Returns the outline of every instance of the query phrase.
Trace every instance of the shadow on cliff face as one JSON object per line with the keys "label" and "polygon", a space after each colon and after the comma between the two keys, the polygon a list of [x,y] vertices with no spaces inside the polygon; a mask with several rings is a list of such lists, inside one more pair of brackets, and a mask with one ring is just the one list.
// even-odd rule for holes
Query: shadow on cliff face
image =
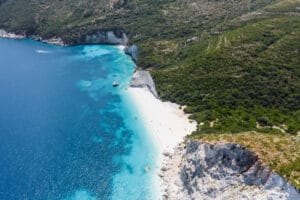
{"label": "shadow on cliff face", "polygon": [[244,194],[248,196],[253,196],[255,190],[255,193],[259,193],[260,197],[269,199],[269,197],[275,198],[292,199],[300,197],[300,196],[292,186],[284,179],[274,172],[268,167],[263,165],[256,154],[237,144],[232,143],[216,144],[211,144],[195,141],[188,141],[181,165],[180,175],[180,179],[182,182],[183,190],[190,199],[199,198],[199,197],[220,198],[220,196],[226,197],[234,195],[236,192]]}

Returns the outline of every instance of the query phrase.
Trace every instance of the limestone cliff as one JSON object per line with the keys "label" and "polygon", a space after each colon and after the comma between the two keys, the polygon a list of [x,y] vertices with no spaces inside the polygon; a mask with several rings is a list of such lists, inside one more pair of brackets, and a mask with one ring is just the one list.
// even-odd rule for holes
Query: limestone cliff
{"label": "limestone cliff", "polygon": [[18,35],[14,33],[8,32],[2,29],[0,29],[0,38],[4,38],[17,39],[22,39],[26,37],[25,35]]}
{"label": "limestone cliff", "polygon": [[127,34],[121,31],[112,31],[108,30],[110,31],[99,31],[92,34],[88,34],[82,37],[78,42],[78,43],[83,44],[106,44],[123,45],[127,45],[128,43],[128,39]]}
{"label": "limestone cliff", "polygon": [[130,87],[135,87],[148,88],[151,93],[157,98],[158,98],[158,95],[155,86],[154,82],[149,72],[147,71],[141,70],[137,70],[134,74],[132,78],[130,83]]}
{"label": "limestone cliff", "polygon": [[131,56],[132,60],[133,59],[136,63],[138,59],[138,49],[137,45],[133,45],[131,46],[127,46],[124,50],[125,53]]}
{"label": "limestone cliff", "polygon": [[300,199],[300,195],[293,186],[283,178],[266,166],[264,166],[255,153],[244,148],[237,144],[230,143],[220,144],[211,144],[195,141],[188,141],[185,147],[181,145],[177,148],[173,154],[165,153],[166,159],[160,174],[165,185],[164,198],[172,200],[188,200],[215,199],[219,200],[238,199],[240,200],[245,199],[255,200],[256,199],[264,200],[282,199],[293,200]]}

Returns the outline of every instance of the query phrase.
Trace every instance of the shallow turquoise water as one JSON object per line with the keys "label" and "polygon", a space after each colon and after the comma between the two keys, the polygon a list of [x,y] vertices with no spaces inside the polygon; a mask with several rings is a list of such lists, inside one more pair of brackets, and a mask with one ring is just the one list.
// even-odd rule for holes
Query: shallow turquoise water
{"label": "shallow turquoise water", "polygon": [[[134,64],[129,57],[116,47],[101,45],[65,47],[59,47],[28,40],[12,40],[0,39],[0,137],[1,141],[0,150],[0,199],[42,199],[82,200],[107,199],[155,199],[152,182],[154,171],[146,172],[145,168],[149,166],[153,169],[157,154],[142,123],[142,118],[126,92],[129,82],[134,70]],[[117,88],[112,87],[112,81],[118,81],[121,85]]]}

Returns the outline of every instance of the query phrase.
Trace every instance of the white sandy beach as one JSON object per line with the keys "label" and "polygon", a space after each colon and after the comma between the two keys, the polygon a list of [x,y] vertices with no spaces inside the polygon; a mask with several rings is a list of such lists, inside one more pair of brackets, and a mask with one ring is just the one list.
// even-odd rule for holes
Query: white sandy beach
{"label": "white sandy beach", "polygon": [[[196,129],[196,122],[189,120],[187,115],[180,109],[178,105],[173,103],[167,102],[163,102],[158,99],[146,88],[134,88],[130,87],[127,91],[133,99],[134,102],[138,108],[138,109],[149,132],[154,144],[159,152],[159,156],[157,162],[156,171],[157,175],[163,165],[163,153],[167,152],[169,153],[173,153],[174,149],[179,143],[184,141],[184,137],[189,134]],[[159,193],[158,195],[160,200],[165,187],[162,182],[158,175],[156,176],[154,182],[154,186]]]}
{"label": "white sandy beach", "polygon": [[161,153],[165,151],[172,151],[174,147],[184,140],[184,137],[189,134],[196,129],[196,122],[189,120],[187,115],[180,109],[178,105],[173,103],[167,102],[163,102],[153,96],[151,92],[146,88],[135,88],[129,87],[128,91],[132,97],[142,116],[146,126],[150,132],[155,144]]}

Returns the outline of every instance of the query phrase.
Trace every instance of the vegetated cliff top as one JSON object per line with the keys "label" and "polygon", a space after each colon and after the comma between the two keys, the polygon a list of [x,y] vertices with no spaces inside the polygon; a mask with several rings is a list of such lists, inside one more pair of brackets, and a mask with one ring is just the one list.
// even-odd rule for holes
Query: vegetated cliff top
{"label": "vegetated cliff top", "polygon": [[211,143],[237,143],[257,153],[259,157],[263,162],[265,164],[269,166],[276,172],[291,182],[295,186],[300,190],[300,137],[288,134],[271,134],[252,132],[244,132],[246,133],[230,134],[211,134],[195,135],[189,136],[194,139],[198,139]]}
{"label": "vegetated cliff top", "polygon": [[0,7],[0,26],[8,30],[18,32],[25,32],[29,34],[37,34],[45,37],[60,36],[67,40],[71,40],[83,34],[101,29],[121,29],[126,31],[130,36],[132,41],[147,40],[150,36],[154,39],[161,38],[168,38],[185,37],[189,35],[194,35],[200,31],[226,20],[240,15],[268,4],[271,0],[234,0],[230,1],[226,0],[215,1],[205,0],[107,0],[54,0],[50,1],[42,0],[5,0]]}

